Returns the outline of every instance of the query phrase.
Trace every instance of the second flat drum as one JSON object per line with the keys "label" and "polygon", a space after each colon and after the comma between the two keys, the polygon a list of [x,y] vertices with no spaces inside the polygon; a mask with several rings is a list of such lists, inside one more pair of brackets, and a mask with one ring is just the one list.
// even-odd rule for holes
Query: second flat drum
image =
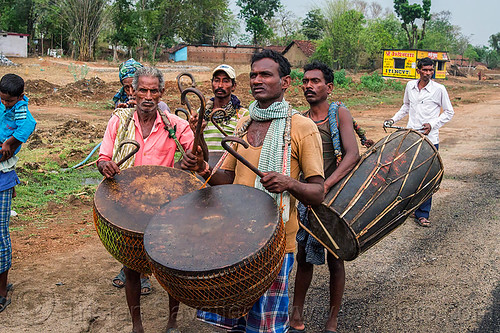
{"label": "second flat drum", "polygon": [[269,287],[280,271],[284,256],[285,246],[284,225],[279,219],[276,203],[268,194],[254,188],[241,185],[222,185],[203,189],[180,197],[166,205],[157,215],[152,218],[146,229],[144,237],[146,253],[151,261],[154,274],[162,286],[175,298],[188,306],[234,318],[244,315]]}

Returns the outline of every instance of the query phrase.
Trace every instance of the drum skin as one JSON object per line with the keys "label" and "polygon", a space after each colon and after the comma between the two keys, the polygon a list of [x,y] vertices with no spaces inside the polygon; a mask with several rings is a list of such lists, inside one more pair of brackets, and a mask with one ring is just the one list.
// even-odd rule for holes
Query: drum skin
{"label": "drum skin", "polygon": [[136,166],[121,171],[111,179],[105,179],[99,184],[94,197],[93,213],[96,230],[104,246],[111,255],[125,266],[138,272],[151,275],[151,268],[144,249],[143,238],[144,231],[148,222],[160,209],[163,205],[180,196],[198,189],[204,184],[194,176],[182,170],[161,166]]}
{"label": "drum skin", "polygon": [[145,250],[152,264],[153,272],[158,281],[170,295],[184,304],[198,309],[215,313],[231,318],[237,318],[246,314],[277,277],[283,262],[285,251],[285,232],[283,223],[280,219],[275,201],[266,193],[255,188],[242,185],[222,185],[202,189],[178,198],[165,206],[149,223],[144,234]]}
{"label": "drum skin", "polygon": [[404,222],[409,215],[414,211],[437,190],[443,176],[443,164],[436,148],[423,134],[413,130],[399,130],[385,137],[362,155],[361,159],[351,172],[330,189],[321,205],[313,207],[309,212],[309,233],[324,245],[328,250],[344,260],[352,260],[371,247]]}

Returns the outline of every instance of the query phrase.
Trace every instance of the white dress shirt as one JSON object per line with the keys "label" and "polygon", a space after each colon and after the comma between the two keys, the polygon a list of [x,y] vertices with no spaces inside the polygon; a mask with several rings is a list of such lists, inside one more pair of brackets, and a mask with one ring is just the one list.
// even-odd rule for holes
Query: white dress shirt
{"label": "white dress shirt", "polygon": [[[392,117],[392,121],[396,122],[409,115],[407,127],[417,130],[421,129],[424,123],[430,123],[431,129],[427,137],[434,144],[439,144],[439,128],[441,127],[453,117],[454,113],[446,88],[442,85],[432,80],[423,88],[419,91],[418,84],[418,80],[412,80],[407,83],[405,91],[403,104],[399,111]],[[441,114],[441,107],[443,111]]]}

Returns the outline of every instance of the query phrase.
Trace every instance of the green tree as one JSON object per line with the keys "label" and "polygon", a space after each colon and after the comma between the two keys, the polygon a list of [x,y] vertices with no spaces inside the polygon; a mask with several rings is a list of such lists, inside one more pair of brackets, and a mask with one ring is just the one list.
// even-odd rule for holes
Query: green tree
{"label": "green tree", "polygon": [[140,47],[149,46],[149,59],[154,62],[158,54],[160,45],[171,46],[174,42],[174,38],[178,30],[182,25],[182,20],[185,10],[185,3],[181,0],[144,0],[137,3],[139,11],[141,15],[141,21],[144,31],[144,42],[141,41]]}
{"label": "green tree", "polygon": [[322,38],[324,34],[325,26],[326,24],[324,16],[322,14],[320,9],[313,9],[307,13],[305,18],[302,22],[302,28],[301,32],[310,40],[318,40]]}
{"label": "green tree", "polygon": [[[409,4],[408,0],[394,0],[394,10],[402,22],[402,26],[407,35],[409,47],[413,48],[417,47],[419,41],[425,37],[425,32],[426,24],[431,18],[430,12],[431,4],[431,0],[422,0],[422,5],[414,3],[415,4]],[[419,18],[422,22],[422,27],[419,29],[417,22]]]}
{"label": "green tree", "polygon": [[276,45],[285,45],[289,44],[292,40],[297,39],[303,39],[303,37],[300,33],[300,22],[293,13],[287,10],[281,5],[274,17],[266,22],[273,32],[273,36],[267,40],[270,44]]}
{"label": "green tree", "polygon": [[495,50],[490,50],[485,54],[484,61],[487,65],[489,69],[490,67],[491,69],[499,67],[500,63],[500,57],[499,53]]}
{"label": "green tree", "polygon": [[272,37],[273,32],[264,20],[270,20],[275,14],[278,9],[281,5],[280,0],[237,0],[236,4],[241,8],[239,16],[246,21],[246,31],[252,35],[253,44],[257,45],[266,39]]}
{"label": "green tree", "polygon": [[489,43],[492,49],[496,51],[496,52],[500,54],[500,32],[495,34],[494,34],[489,37]]}
{"label": "green tree", "polygon": [[224,20],[226,17],[226,11],[228,7],[228,0],[192,0],[188,2],[184,1],[189,7],[184,6],[185,9],[182,12],[182,19],[178,30],[176,33],[181,39],[188,43],[197,44],[214,44],[217,35],[216,28],[218,22]]}
{"label": "green tree", "polygon": [[[108,39],[113,46],[113,60],[118,62],[117,51],[117,46],[119,45],[127,47],[130,53],[134,47],[137,46],[142,35],[140,23],[140,16],[132,0],[116,0],[111,7],[111,30]],[[129,56],[133,56],[132,52]]]}
{"label": "green tree", "polygon": [[[369,20],[364,28],[361,32],[360,37],[362,49],[364,51],[362,57],[364,57],[366,62],[365,66],[371,69],[375,69],[375,61],[381,58],[382,54],[381,50],[385,49],[398,48],[398,41],[396,38],[395,32],[389,28],[387,19],[378,18],[378,19]],[[396,30],[400,25],[396,25]]]}
{"label": "green tree", "polygon": [[419,44],[420,47],[426,49],[449,51],[453,53],[463,55],[469,43],[469,37],[463,35],[459,26],[452,25],[451,20],[451,11],[443,11],[436,14],[433,14],[428,23],[425,36]]}
{"label": "green tree", "polygon": [[60,4],[62,8],[62,18],[69,30],[69,38],[74,44],[75,55],[81,61],[88,61],[94,59],[95,44],[104,26],[105,15],[105,11],[107,0],[63,0]]}
{"label": "green tree", "polygon": [[215,44],[227,43],[232,46],[233,41],[239,37],[238,31],[240,26],[240,22],[236,18],[235,16],[229,8],[226,8],[223,14],[223,18],[216,22],[215,31]]}
{"label": "green tree", "polygon": [[41,40],[41,48],[43,53],[46,43],[50,43],[50,48],[63,48],[67,43],[68,38],[66,32],[68,28],[61,19],[61,7],[53,0],[36,0],[34,8],[35,18],[34,27],[35,33],[34,37],[39,37]]}
{"label": "green tree", "polygon": [[326,57],[328,53],[331,55],[331,62],[329,64],[335,69],[345,68],[348,69],[357,69],[359,64],[359,57],[362,51],[361,42],[361,34],[365,20],[362,13],[356,10],[350,8],[350,3],[346,0],[335,0],[327,3],[325,16],[326,24],[325,38],[319,42],[319,53]]}
{"label": "green tree", "polygon": [[35,2],[32,0],[3,0],[0,4],[0,29],[5,31],[29,34],[28,41],[29,39],[29,45],[32,45],[32,41],[35,35],[34,25],[35,27]]}

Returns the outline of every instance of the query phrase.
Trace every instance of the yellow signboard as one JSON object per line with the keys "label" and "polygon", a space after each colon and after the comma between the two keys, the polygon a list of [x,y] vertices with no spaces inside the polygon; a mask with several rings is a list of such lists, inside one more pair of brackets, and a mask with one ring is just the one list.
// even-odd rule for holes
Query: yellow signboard
{"label": "yellow signboard", "polygon": [[384,50],[383,71],[383,76],[389,77],[406,78],[415,78],[416,72],[416,50]]}
{"label": "yellow signboard", "polygon": [[412,79],[420,77],[416,72],[417,60],[428,57],[434,60],[436,64],[435,69],[435,78],[445,78],[446,72],[446,62],[449,60],[446,52],[425,50],[384,50],[383,65],[383,77],[406,78]]}

